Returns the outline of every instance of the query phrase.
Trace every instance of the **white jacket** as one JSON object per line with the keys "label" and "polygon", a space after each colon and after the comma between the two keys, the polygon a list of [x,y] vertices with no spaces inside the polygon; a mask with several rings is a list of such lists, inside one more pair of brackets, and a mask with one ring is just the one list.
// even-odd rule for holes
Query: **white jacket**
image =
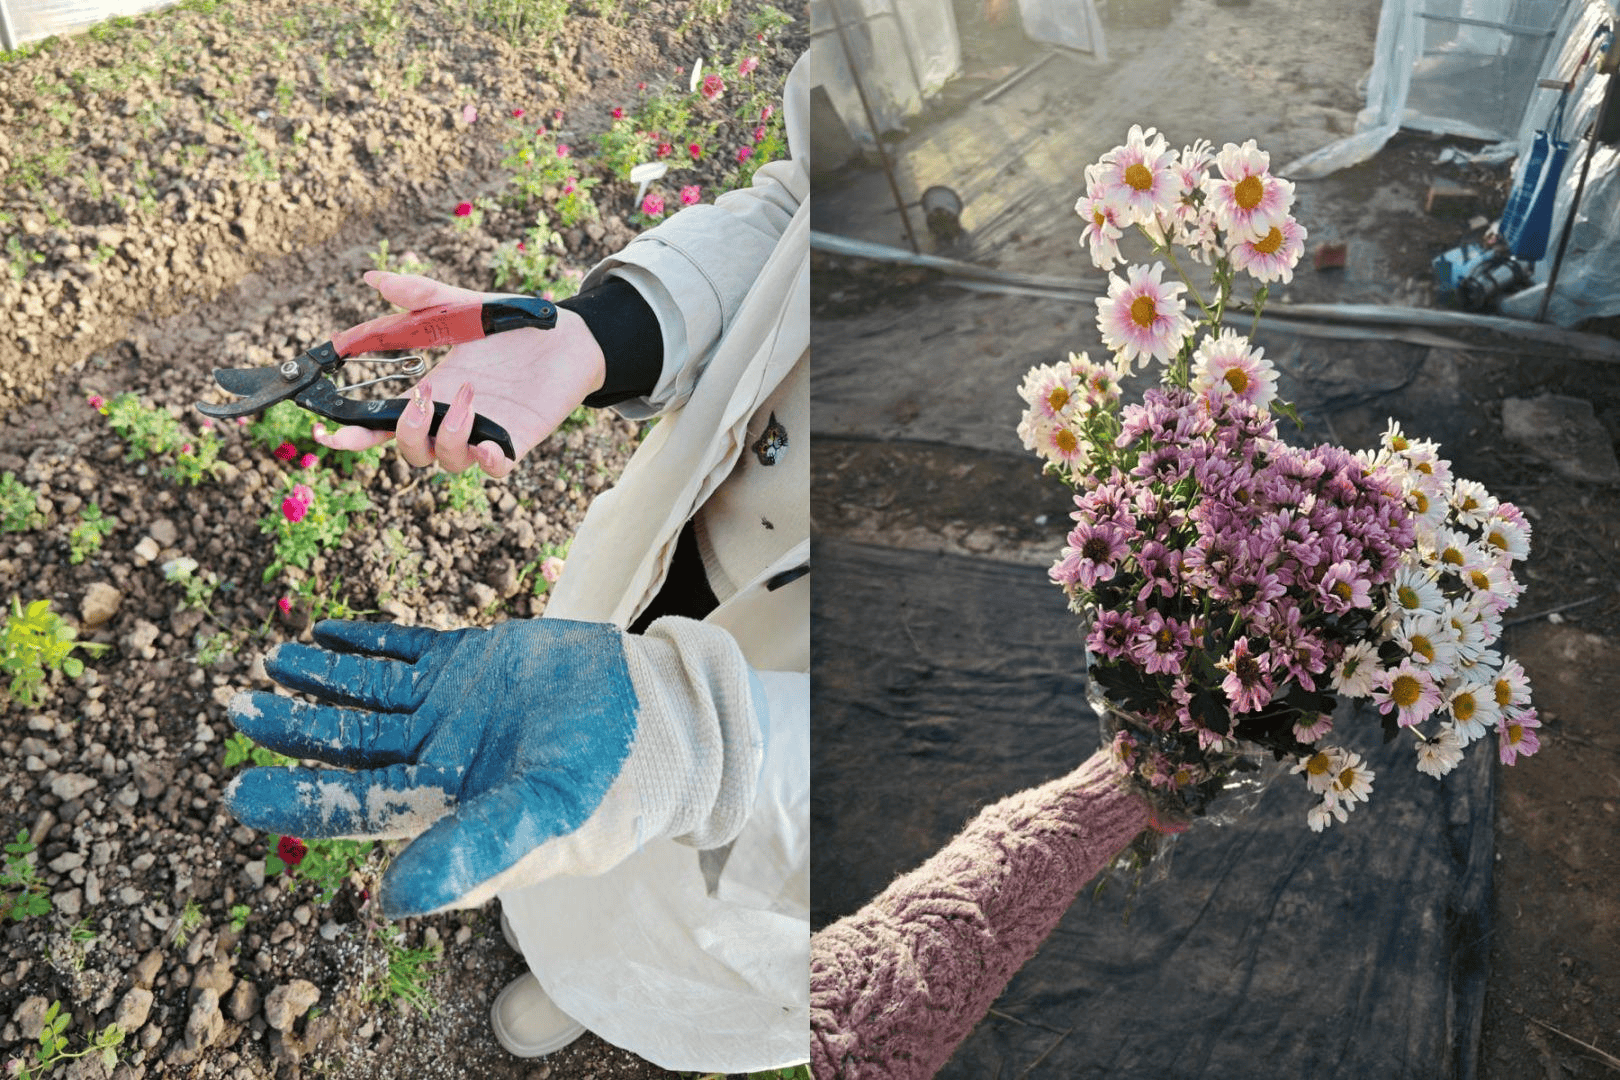
{"label": "white jacket", "polygon": [[[500,897],[531,969],[558,1006],[603,1038],[671,1070],[744,1072],[791,1065],[808,1059],[809,841],[809,575],[792,573],[809,562],[809,265],[808,70],[802,57],[786,83],[784,116],[792,158],[759,168],[752,188],[682,211],[591,271],[585,288],[609,274],[630,280],[654,308],[666,346],[663,374],[651,396],[618,406],[626,416],[660,418],[613,488],[598,496],[587,513],[545,614],[628,626],[658,593],[684,523],[695,516],[700,553],[719,607],[703,621],[722,628],[765,688],[764,758],[748,819],[727,851],[702,853],[667,839],[652,839],[633,857],[601,877],[551,880]],[[683,662],[698,672],[736,670],[736,655],[703,657],[676,635]],[[787,445],[774,453],[760,442],[769,426]]]}

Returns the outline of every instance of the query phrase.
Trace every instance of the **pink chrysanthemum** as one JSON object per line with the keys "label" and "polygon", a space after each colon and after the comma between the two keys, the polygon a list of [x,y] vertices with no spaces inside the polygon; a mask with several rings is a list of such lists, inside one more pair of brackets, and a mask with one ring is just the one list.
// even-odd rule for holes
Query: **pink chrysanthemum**
{"label": "pink chrysanthemum", "polygon": [[277,605],[280,611],[284,614],[289,614],[291,610],[292,604],[290,597],[286,596],[282,596],[277,601]]}
{"label": "pink chrysanthemum", "polygon": [[549,556],[543,560],[540,570],[542,576],[549,584],[556,584],[560,578],[565,566],[565,561],[555,556]]}
{"label": "pink chrysanthemum", "polygon": [[655,150],[655,156],[660,159],[668,156],[673,153],[673,146],[668,143],[659,143]]}
{"label": "pink chrysanthemum", "polygon": [[466,201],[462,201],[456,207],[454,213],[456,217],[466,217],[470,216],[473,210],[473,203]]}
{"label": "pink chrysanthemum", "polygon": [[698,203],[701,199],[701,191],[699,185],[688,185],[681,188],[679,195],[680,203],[684,206],[689,206]]}
{"label": "pink chrysanthemum", "polygon": [[1123,531],[1111,523],[1080,523],[1069,535],[1060,560],[1048,573],[1055,582],[1066,585],[1078,584],[1087,589],[1093,588],[1098,581],[1112,579],[1116,572],[1118,563],[1129,554],[1129,545]]}
{"label": "pink chrysanthemum", "polygon": [[625,110],[621,107],[616,107],[611,111],[612,118],[616,120],[623,119],[625,115]]}
{"label": "pink chrysanthemum", "polygon": [[1292,280],[1293,270],[1303,253],[1306,231],[1293,217],[1286,217],[1279,223],[1271,226],[1263,235],[1242,239],[1230,245],[1230,258],[1234,269],[1246,271],[1258,280],[1265,282],[1280,280],[1286,283]]}
{"label": "pink chrysanthemum", "polygon": [[1151,222],[1157,214],[1170,214],[1181,197],[1180,178],[1174,168],[1176,153],[1168,148],[1166,140],[1152,128],[1144,129],[1134,124],[1128,134],[1126,143],[1106,153],[1099,162],[1098,178],[1105,198],[1118,208],[1121,217],[1128,223]]}
{"label": "pink chrysanthemum", "polygon": [[662,216],[665,211],[665,204],[662,196],[656,193],[649,193],[643,200],[641,207],[641,212],[650,217]]}
{"label": "pink chrysanthemum", "polygon": [[740,163],[745,161],[752,155],[752,147],[748,146],[743,146],[738,149],[736,153],[736,160]]}
{"label": "pink chrysanthemum", "polygon": [[316,454],[312,453],[305,453],[299,463],[301,469],[309,469],[315,467],[318,463],[318,458]]}
{"label": "pink chrysanthemum", "polygon": [[1251,347],[1248,339],[1227,327],[1216,337],[1206,338],[1193,353],[1194,380],[1191,388],[1211,398],[1232,397],[1245,401],[1259,408],[1266,408],[1276,396],[1276,372],[1272,363],[1264,358],[1262,349]]}
{"label": "pink chrysanthemum", "polygon": [[1534,729],[1541,727],[1535,708],[1530,708],[1505,715],[1498,723],[1499,745],[1499,757],[1503,764],[1514,764],[1517,757],[1532,755],[1540,749],[1539,738]]}
{"label": "pink chrysanthemum", "polygon": [[283,442],[273,451],[273,455],[278,459],[284,461],[292,461],[297,455],[297,451],[295,445],[289,442]]}
{"label": "pink chrysanthemum", "polygon": [[105,402],[104,398],[98,394],[92,394],[87,397],[87,402],[91,408],[99,410],[104,406]]}
{"label": "pink chrysanthemum", "polygon": [[1150,357],[1166,362],[1178,353],[1192,328],[1191,320],[1186,316],[1181,294],[1187,287],[1179,282],[1164,283],[1160,280],[1165,268],[1163,263],[1155,263],[1153,267],[1133,266],[1128,271],[1128,279],[1111,276],[1108,296],[1096,299],[1098,314],[1097,321],[1104,343],[1125,362]]}
{"label": "pink chrysanthemum", "polygon": [[714,101],[722,94],[725,88],[725,83],[720,75],[712,73],[702,79],[701,92],[705,100]]}
{"label": "pink chrysanthemum", "polygon": [[571,147],[567,144],[558,144],[556,148],[556,155],[560,158],[566,158],[571,156]]}
{"label": "pink chrysanthemum", "polygon": [[1228,142],[1214,160],[1222,178],[1205,180],[1206,204],[1212,208],[1222,229],[1235,237],[1262,236],[1286,217],[1293,201],[1294,187],[1292,183],[1269,174],[1269,154],[1258,149],[1255,140],[1250,139],[1241,146]]}
{"label": "pink chrysanthemum", "polygon": [[692,143],[687,148],[691,159],[695,161],[701,158],[702,152],[700,144]]}
{"label": "pink chrysanthemum", "polygon": [[744,76],[751,74],[758,67],[759,59],[754,56],[750,56],[739,62],[739,75]]}
{"label": "pink chrysanthemum", "polygon": [[1406,658],[1395,668],[1385,670],[1375,676],[1372,697],[1380,712],[1387,715],[1393,710],[1400,726],[1409,727],[1424,721],[1444,704],[1444,700],[1439,685],[1429,671]]}
{"label": "pink chrysanthemum", "polygon": [[1123,225],[1118,208],[1106,198],[1100,181],[1094,178],[1095,165],[1086,169],[1088,181],[1086,191],[1076,202],[1075,211],[1086,223],[1081,240],[1089,245],[1092,262],[1101,270],[1110,271],[1117,262],[1123,261],[1118,245],[1123,233]]}
{"label": "pink chrysanthemum", "polygon": [[1235,642],[1232,652],[1214,666],[1229,673],[1221,684],[1229,699],[1233,713],[1256,712],[1269,703],[1274,691],[1270,673],[1270,655],[1264,652],[1256,653],[1252,651],[1246,637],[1241,637]]}
{"label": "pink chrysanthemum", "polygon": [[295,524],[301,522],[307,514],[310,505],[293,497],[289,496],[283,499],[281,510],[287,521]]}

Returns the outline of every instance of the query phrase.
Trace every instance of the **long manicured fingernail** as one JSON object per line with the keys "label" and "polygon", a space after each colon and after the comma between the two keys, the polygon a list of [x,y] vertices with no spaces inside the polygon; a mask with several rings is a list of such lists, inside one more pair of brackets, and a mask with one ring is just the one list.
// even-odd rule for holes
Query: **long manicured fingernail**
{"label": "long manicured fingernail", "polygon": [[411,407],[407,409],[405,418],[408,423],[417,427],[425,425],[431,416],[433,400],[430,385],[424,380],[416,385],[412,392],[412,398]]}
{"label": "long manicured fingernail", "polygon": [[442,426],[444,432],[459,432],[468,426],[473,392],[470,383],[464,383],[456,393],[451,407]]}

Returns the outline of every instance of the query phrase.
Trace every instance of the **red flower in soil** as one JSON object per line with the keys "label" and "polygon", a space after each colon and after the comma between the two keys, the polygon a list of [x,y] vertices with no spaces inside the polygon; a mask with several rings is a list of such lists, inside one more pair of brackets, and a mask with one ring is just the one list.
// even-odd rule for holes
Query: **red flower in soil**
{"label": "red flower in soil", "polygon": [[183,455],[188,455],[193,453],[193,445],[188,442],[182,445],[179,452]]}
{"label": "red flower in soil", "polygon": [[702,151],[700,145],[696,143],[691,143],[688,148],[689,154],[694,161],[698,160],[701,156]]}
{"label": "red flower in soil", "polygon": [[277,606],[283,614],[290,614],[292,605],[290,597],[286,596],[282,596],[277,601]]}
{"label": "red flower in soil", "polygon": [[739,163],[747,160],[752,155],[752,148],[747,146],[739,148],[736,155],[736,159]]}
{"label": "red flower in soil", "polygon": [[665,143],[659,143],[654,154],[658,158],[662,158],[670,155],[673,151],[671,144]]}
{"label": "red flower in soil", "polygon": [[512,116],[517,119],[521,119],[524,115],[526,111],[521,108],[514,108],[512,111]]}
{"label": "red flower in soil", "polygon": [[306,453],[300,460],[300,468],[307,470],[314,467],[318,464],[318,457],[313,453]]}
{"label": "red flower in soil", "polygon": [[712,73],[704,77],[700,87],[700,91],[705,99],[712,101],[718,98],[725,89],[725,85],[721,76]]}
{"label": "red flower in soil", "polygon": [[307,847],[301,839],[291,836],[282,836],[277,845],[277,854],[287,866],[289,871],[301,863],[307,852]]}
{"label": "red flower in soil", "polygon": [[293,443],[288,442],[284,442],[273,451],[275,457],[283,461],[291,461],[297,454],[297,450]]}
{"label": "red flower in soil", "polygon": [[623,119],[625,114],[623,107],[616,107],[611,111],[612,118],[616,120]]}
{"label": "red flower in soil", "polygon": [[99,394],[90,394],[87,400],[90,407],[99,410],[105,404],[104,399]]}
{"label": "red flower in soil", "polygon": [[288,495],[283,501],[281,509],[284,516],[288,521],[295,524],[301,522],[307,514],[310,504]]}
{"label": "red flower in soil", "polygon": [[462,202],[457,205],[454,212],[456,217],[466,217],[470,216],[473,210],[473,204],[470,202]]}

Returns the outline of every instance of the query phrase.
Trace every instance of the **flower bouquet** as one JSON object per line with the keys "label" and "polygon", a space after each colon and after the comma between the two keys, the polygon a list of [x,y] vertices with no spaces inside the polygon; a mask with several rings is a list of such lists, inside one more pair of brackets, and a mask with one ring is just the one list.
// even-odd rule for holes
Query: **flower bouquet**
{"label": "flower bouquet", "polygon": [[[1205,141],[1175,152],[1155,130],[1132,127],[1126,142],[1086,169],[1086,193],[1077,204],[1093,260],[1105,272],[1121,261],[1118,242],[1133,225],[1184,280],[1178,249],[1208,268],[1208,292],[1165,278],[1166,263],[1129,267],[1097,301],[1099,329],[1112,357],[1097,363],[1084,353],[1030,370],[1019,391],[1028,408],[1018,429],[1025,444],[1076,491],[1073,529],[1050,575],[1085,622],[1092,697],[1120,771],[1141,786],[1169,831],[1206,812],[1210,801],[1265,756],[1289,764],[1316,797],[1305,822],[1318,832],[1368,799],[1375,776],[1359,755],[1332,744],[1337,698],[1371,698],[1387,738],[1410,737],[1417,769],[1438,778],[1457,766],[1466,747],[1495,730],[1503,762],[1536,752],[1538,723],[1523,669],[1496,651],[1503,613],[1520,595],[1511,564],[1526,557],[1531,529],[1518,509],[1453,474],[1434,443],[1409,437],[1392,422],[1377,451],[1291,447],[1279,439],[1273,413],[1299,419],[1276,395],[1276,372],[1259,347],[1224,323],[1240,274],[1261,282],[1251,302],[1253,335],[1270,280],[1289,281],[1306,233],[1290,215],[1294,186],[1269,172],[1269,159],[1252,141],[1217,152]],[[1160,385],[1124,405],[1120,385],[1138,361],[1161,364]]]}

